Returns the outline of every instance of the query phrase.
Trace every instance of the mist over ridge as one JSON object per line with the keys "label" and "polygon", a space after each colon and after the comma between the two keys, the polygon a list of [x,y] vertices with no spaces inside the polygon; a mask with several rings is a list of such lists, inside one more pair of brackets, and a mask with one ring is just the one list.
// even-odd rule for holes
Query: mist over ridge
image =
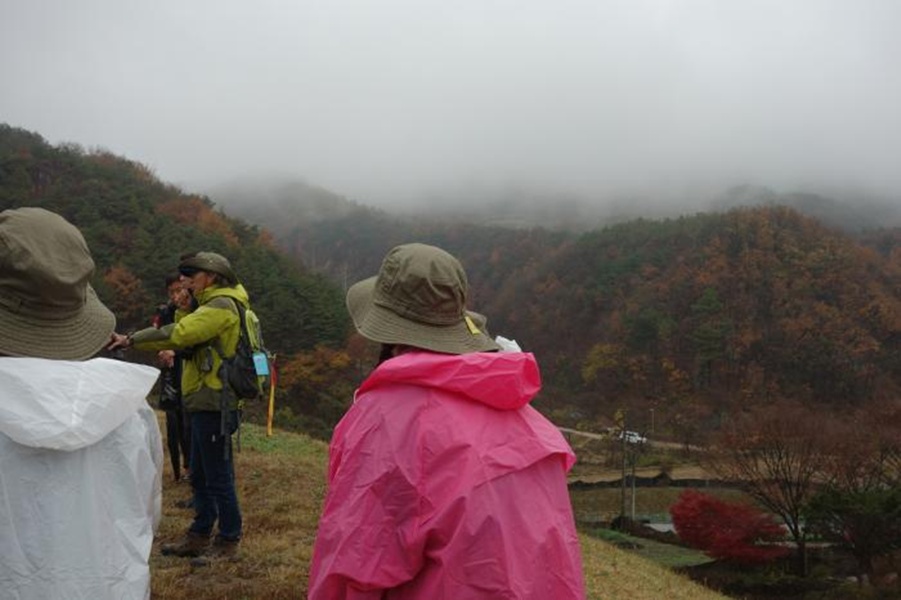
{"label": "mist over ridge", "polygon": [[[351,199],[303,180],[273,177],[255,177],[235,180],[202,190],[218,205],[229,212],[273,229],[276,234],[292,220],[315,221],[343,218],[358,210],[376,211],[387,218],[438,220],[519,229],[538,227],[580,233],[635,219],[667,219],[707,212],[721,212],[734,208],[767,205],[783,205],[815,218],[827,225],[853,234],[873,229],[901,226],[901,207],[897,198],[872,194],[860,190],[834,189],[819,192],[803,190],[778,191],[773,188],[757,185],[735,185],[727,188],[705,189],[700,188],[644,193],[610,195],[602,198],[516,186],[492,190],[477,189],[458,186],[422,197],[416,202],[370,204],[364,199]],[[281,214],[290,221],[281,221],[273,214]]]}
{"label": "mist over ridge", "polygon": [[508,1],[350,0],[346,2],[198,0],[189,4],[168,0],[124,6],[115,0],[9,2],[0,21],[0,118],[14,126],[41,133],[51,144],[70,142],[128,156],[184,190],[203,191],[243,177],[303,178],[354,201],[388,211],[467,210],[470,206],[503,205],[497,220],[508,222],[516,204],[579,222],[636,210],[674,214],[703,207],[707,199],[737,185],[765,186],[780,194],[799,192],[850,198],[833,190],[855,190],[896,200],[901,192],[901,68],[900,3],[894,0],[762,0],[732,3],[713,0]]}

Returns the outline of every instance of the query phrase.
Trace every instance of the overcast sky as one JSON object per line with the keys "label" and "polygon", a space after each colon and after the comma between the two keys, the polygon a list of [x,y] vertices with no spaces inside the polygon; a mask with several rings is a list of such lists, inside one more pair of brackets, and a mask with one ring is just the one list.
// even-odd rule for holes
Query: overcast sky
{"label": "overcast sky", "polygon": [[260,173],[296,176],[367,204],[412,198],[450,186],[493,189],[516,186],[603,196],[612,192],[749,183],[785,188],[844,184],[887,193],[901,188],[901,0],[370,0],[0,0],[0,121],[39,133],[52,143],[69,142],[103,148],[150,166],[161,179],[195,191],[218,181]]}

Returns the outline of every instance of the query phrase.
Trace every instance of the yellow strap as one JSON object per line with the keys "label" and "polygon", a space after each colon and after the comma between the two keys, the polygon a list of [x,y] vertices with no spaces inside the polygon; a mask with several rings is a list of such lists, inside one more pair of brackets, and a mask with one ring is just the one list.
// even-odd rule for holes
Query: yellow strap
{"label": "yellow strap", "polygon": [[267,437],[272,437],[272,429],[274,413],[275,392],[275,388],[273,380],[270,374],[270,384],[269,403],[268,407],[267,430]]}
{"label": "yellow strap", "polygon": [[472,319],[467,314],[464,319],[469,330],[472,335],[479,335],[481,332]]}

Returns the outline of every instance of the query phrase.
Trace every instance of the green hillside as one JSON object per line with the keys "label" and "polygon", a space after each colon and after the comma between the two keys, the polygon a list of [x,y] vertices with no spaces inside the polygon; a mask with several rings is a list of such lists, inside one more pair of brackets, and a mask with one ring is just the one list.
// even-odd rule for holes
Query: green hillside
{"label": "green hillside", "polygon": [[[283,225],[277,243],[287,252],[302,258],[340,283],[374,274],[383,255],[392,245],[413,240],[436,244],[460,257],[471,279],[472,307],[488,315],[490,331],[514,338],[539,357],[546,386],[537,404],[561,423],[588,428],[608,425],[615,411],[626,408],[633,428],[650,430],[651,414],[656,416],[655,434],[696,443],[736,410],[796,401],[838,413],[897,397],[901,381],[901,271],[898,229],[872,230],[858,236],[827,225],[792,208],[771,203],[659,220],[638,219],[583,233],[530,229],[511,229],[447,220],[402,218],[362,207],[333,195],[334,212],[309,219],[308,201],[321,207],[323,197],[283,190],[271,214],[258,207],[254,217],[267,226],[276,220]],[[792,195],[785,200],[815,212],[838,203]]]}
{"label": "green hillside", "polygon": [[789,208],[765,207],[661,221],[634,221],[580,236],[576,242],[519,278],[508,280],[486,310],[492,315],[501,315],[503,330],[514,331],[540,354],[551,382],[570,395],[586,399],[576,404],[587,415],[610,414],[619,406],[630,407],[641,416],[636,426],[646,427],[651,408],[667,423],[687,422],[715,427],[721,417],[734,411],[791,400],[839,411],[897,397],[901,375],[901,293],[897,256],[890,251],[882,254]]}
{"label": "green hillside", "polygon": [[[103,150],[87,151],[75,145],[50,146],[37,134],[0,124],[0,210],[25,206],[39,206],[60,214],[82,230],[97,266],[92,284],[102,299],[116,313],[120,332],[147,326],[157,305],[165,300],[164,276],[174,271],[181,255],[202,250],[215,251],[228,257],[250,295],[253,306],[262,321],[267,347],[279,356],[278,363],[289,368],[293,361],[343,348],[349,332],[349,321],[343,302],[343,289],[323,275],[307,269],[302,263],[278,250],[265,230],[217,210],[208,198],[190,194],[159,181],[146,167]],[[325,436],[350,397],[352,384],[291,389],[291,368],[287,369],[289,385],[280,386],[277,401],[282,422],[309,426]],[[303,424],[293,417],[321,404],[324,417],[307,417]],[[251,419],[261,419],[266,407],[252,404],[247,411]],[[153,361],[151,353],[131,352],[128,360]],[[331,375],[337,380],[344,379],[344,373]]]}
{"label": "green hillside", "polygon": [[349,323],[342,307],[342,296],[337,286],[276,250],[266,231],[217,211],[208,198],[189,194],[159,181],[146,167],[102,150],[87,151],[75,145],[49,146],[39,135],[0,124],[0,210],[24,206],[38,206],[57,212],[81,229],[97,263],[94,285],[102,299],[115,311],[121,330],[145,325],[158,302],[165,299],[164,275],[173,271],[181,254],[201,250],[217,251],[230,258],[264,323],[280,324],[266,329],[267,344],[277,352],[291,353],[323,343],[343,344]]}
{"label": "green hillside", "polygon": [[393,216],[304,183],[274,189],[238,187],[231,191],[229,207],[253,206],[254,225],[225,213],[206,197],[190,194],[159,181],[146,167],[102,150],[87,151],[71,144],[52,148],[36,134],[0,125],[0,208],[35,204],[60,212],[83,230],[99,265],[94,285],[127,329],[144,324],[162,295],[162,279],[184,251],[215,250],[231,257],[264,321],[268,345],[280,355],[279,422],[326,438],[372,363],[372,349],[349,333],[342,291],[346,285],[376,272],[382,257],[393,245],[414,240],[436,244],[457,255],[467,268],[472,289],[470,306],[488,315],[490,332],[513,338],[539,358],[545,386],[535,404],[559,424],[598,430],[623,408],[630,427],[688,443],[697,443],[737,411],[795,401],[835,414],[895,400],[901,387],[901,235],[897,229],[871,230],[855,237],[794,210],[774,204],[658,220],[638,219],[582,233],[542,229],[512,229],[471,222]]}

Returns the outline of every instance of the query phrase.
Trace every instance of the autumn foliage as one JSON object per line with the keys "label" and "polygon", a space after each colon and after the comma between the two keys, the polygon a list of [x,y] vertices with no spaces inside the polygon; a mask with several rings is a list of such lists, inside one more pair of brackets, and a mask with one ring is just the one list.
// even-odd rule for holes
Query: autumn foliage
{"label": "autumn foliage", "polygon": [[345,350],[339,350],[318,344],[314,349],[297,353],[286,358],[281,365],[279,386],[282,397],[287,396],[291,397],[290,410],[281,412],[277,419],[284,426],[292,425],[313,435],[327,439],[331,433],[331,429],[345,412],[353,396],[353,390],[359,379],[352,357]]}
{"label": "autumn foliage", "polygon": [[110,307],[118,318],[128,320],[141,315],[148,307],[150,300],[144,288],[141,280],[125,266],[121,264],[113,265],[104,275],[103,281],[113,294],[113,300]]}
{"label": "autumn foliage", "polygon": [[333,381],[333,373],[345,371],[351,364],[350,358],[346,352],[320,345],[311,351],[296,354],[286,361],[281,370],[281,384],[288,387],[302,384],[313,387],[326,385]]}
{"label": "autumn foliage", "polygon": [[712,558],[748,565],[765,563],[790,554],[789,547],[774,545],[784,537],[785,531],[772,515],[763,512],[751,505],[727,502],[694,490],[687,490],[681,494],[678,500],[669,510],[678,536],[687,544],[702,551]]}
{"label": "autumn foliage", "polygon": [[[385,254],[393,245],[417,240],[442,247],[461,259],[470,283],[467,306],[489,316],[488,331],[514,339],[540,359],[543,389],[537,403],[563,425],[604,427],[617,409],[628,410],[631,428],[654,431],[654,437],[681,442],[687,451],[710,441],[729,415],[797,402],[827,413],[885,405],[901,395],[901,229],[878,229],[864,235],[830,227],[798,211],[771,203],[659,220],[643,218],[604,226],[582,223],[579,232],[501,227],[484,220],[475,222],[403,218],[370,209],[325,191],[288,187],[272,206],[258,210],[254,190],[246,190],[235,206],[254,207],[254,225],[228,216],[209,198],[185,192],[157,180],[151,169],[104,151],[87,153],[73,144],[52,147],[38,135],[0,124],[0,209],[38,205],[61,214],[82,230],[98,268],[92,283],[103,301],[116,311],[117,326],[125,330],[142,327],[163,295],[162,283],[183,253],[206,249],[229,256],[265,326],[267,343],[290,367],[281,406],[294,402],[295,414],[318,418],[325,432],[334,421],[344,389],[359,381],[373,362],[372,353],[348,341],[349,321],[343,300],[347,285],[376,273]],[[317,345],[346,350],[351,362],[345,369],[312,351]],[[795,522],[802,495],[793,494],[787,522]],[[335,386],[316,380],[336,376]],[[297,352],[313,353],[294,362]]]}
{"label": "autumn foliage", "polygon": [[642,420],[634,426],[649,428],[651,412],[656,415],[655,434],[692,446],[703,444],[725,414],[791,400],[822,407],[847,409],[898,396],[901,388],[901,302],[897,282],[901,269],[901,232],[863,238],[832,228],[789,207],[766,205],[660,220],[638,219],[575,234],[422,220],[407,221],[346,206],[346,214],[318,221],[291,216],[286,202],[280,202],[262,222],[274,231],[279,244],[341,282],[351,283],[375,273],[390,246],[413,240],[439,245],[461,259],[471,284],[469,306],[489,316],[489,331],[514,338],[540,358],[545,401],[560,415],[575,415],[587,425],[604,424],[619,406]]}
{"label": "autumn foliage", "polygon": [[176,197],[169,201],[159,204],[156,209],[158,213],[169,216],[179,222],[196,227],[202,231],[220,236],[231,246],[237,245],[238,240],[229,224],[222,215],[214,211],[209,203],[198,197]]}

